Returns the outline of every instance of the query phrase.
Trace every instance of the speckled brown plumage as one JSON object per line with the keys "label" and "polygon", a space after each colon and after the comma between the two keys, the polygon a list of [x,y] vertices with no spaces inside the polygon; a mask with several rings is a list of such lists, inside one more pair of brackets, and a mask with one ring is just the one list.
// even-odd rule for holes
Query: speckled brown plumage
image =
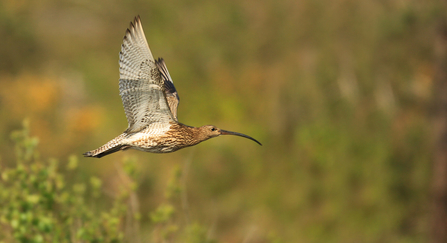
{"label": "speckled brown plumage", "polygon": [[97,149],[84,153],[85,157],[95,157],[99,158],[112,153],[130,148],[153,153],[167,153],[176,151],[183,148],[195,145],[208,139],[222,135],[236,135],[250,139],[261,145],[258,141],[244,134],[223,130],[211,125],[199,127],[191,127],[178,122],[177,113],[179,97],[166,65],[162,58],[154,59],[147,43],[139,15],[126,31],[120,53],[120,72],[119,89],[129,127],[123,133]]}

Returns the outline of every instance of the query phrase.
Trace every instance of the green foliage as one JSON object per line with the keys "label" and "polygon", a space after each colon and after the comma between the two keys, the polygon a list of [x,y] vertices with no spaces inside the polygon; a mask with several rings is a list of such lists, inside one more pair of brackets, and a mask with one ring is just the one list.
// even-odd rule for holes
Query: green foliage
{"label": "green foliage", "polygon": [[150,217],[152,222],[157,224],[160,223],[164,223],[168,221],[172,216],[174,214],[175,210],[173,206],[169,204],[161,204],[156,210],[150,214]]}
{"label": "green foliage", "polygon": [[126,215],[126,197],[119,197],[115,199],[111,208],[102,211],[88,205],[101,195],[102,181],[96,177],[90,177],[90,183],[78,182],[70,186],[65,177],[76,172],[78,161],[76,156],[70,156],[65,169],[61,167],[61,163],[53,159],[45,160],[40,158],[36,150],[38,139],[29,135],[29,123],[25,121],[23,130],[13,132],[11,136],[15,143],[15,150],[17,158],[15,167],[9,168],[2,166],[1,170],[0,197],[0,241],[9,242],[122,242],[124,238],[123,227],[123,219]]}
{"label": "green foliage", "polygon": [[183,208],[183,214],[181,216],[182,210],[180,208],[182,204],[185,205],[185,198],[181,196],[185,193],[184,183],[182,185],[182,171],[179,166],[175,166],[172,171],[172,175],[168,182],[165,192],[165,199],[167,202],[160,205],[152,212],[150,214],[151,223],[153,228],[153,238],[154,242],[163,242],[167,241],[174,242],[197,243],[212,243],[216,242],[207,235],[207,229],[198,223],[189,223],[188,213],[187,209]]}
{"label": "green foliage", "polygon": [[215,241],[207,239],[207,230],[203,227],[200,225],[196,223],[189,225],[185,230],[185,234],[184,238],[186,243],[214,243]]}

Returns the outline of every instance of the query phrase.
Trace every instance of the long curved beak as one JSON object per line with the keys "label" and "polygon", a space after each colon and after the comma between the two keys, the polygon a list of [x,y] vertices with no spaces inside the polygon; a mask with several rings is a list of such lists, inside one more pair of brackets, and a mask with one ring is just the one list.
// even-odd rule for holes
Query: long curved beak
{"label": "long curved beak", "polygon": [[240,133],[229,131],[224,130],[220,130],[220,134],[223,135],[234,135],[246,138],[251,140],[257,143],[262,146],[262,144],[260,142],[253,138],[247,135]]}

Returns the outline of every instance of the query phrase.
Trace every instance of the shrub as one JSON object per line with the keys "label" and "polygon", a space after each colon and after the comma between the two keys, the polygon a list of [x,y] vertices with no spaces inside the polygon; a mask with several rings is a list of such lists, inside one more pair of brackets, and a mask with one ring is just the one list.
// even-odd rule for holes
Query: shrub
{"label": "shrub", "polygon": [[102,181],[95,177],[90,178],[89,183],[81,182],[69,184],[66,179],[68,174],[76,173],[78,161],[77,156],[71,156],[64,169],[56,159],[41,159],[36,149],[38,139],[29,135],[29,124],[24,121],[24,128],[19,131],[14,131],[11,136],[15,143],[16,163],[14,168],[8,168],[2,163],[1,173],[0,196],[0,241],[9,242],[114,242],[121,242],[124,238],[124,220],[127,214],[126,203],[129,193],[122,192],[120,196],[115,198],[110,208],[103,210],[96,209],[87,203],[86,198],[96,199],[101,195]]}

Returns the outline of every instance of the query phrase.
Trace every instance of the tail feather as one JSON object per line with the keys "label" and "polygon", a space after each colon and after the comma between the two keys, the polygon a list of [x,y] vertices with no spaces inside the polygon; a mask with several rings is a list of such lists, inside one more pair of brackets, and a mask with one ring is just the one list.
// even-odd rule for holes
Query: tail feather
{"label": "tail feather", "polygon": [[124,133],[110,141],[104,145],[95,150],[89,151],[83,154],[86,157],[91,157],[100,158],[107,155],[129,148],[129,146],[121,144],[121,139],[122,141],[126,134],[124,134]]}
{"label": "tail feather", "polygon": [[120,150],[121,150],[122,146],[117,146],[104,151],[103,152],[95,153],[95,150],[84,153],[84,157],[91,157],[100,158],[107,155],[117,152]]}

